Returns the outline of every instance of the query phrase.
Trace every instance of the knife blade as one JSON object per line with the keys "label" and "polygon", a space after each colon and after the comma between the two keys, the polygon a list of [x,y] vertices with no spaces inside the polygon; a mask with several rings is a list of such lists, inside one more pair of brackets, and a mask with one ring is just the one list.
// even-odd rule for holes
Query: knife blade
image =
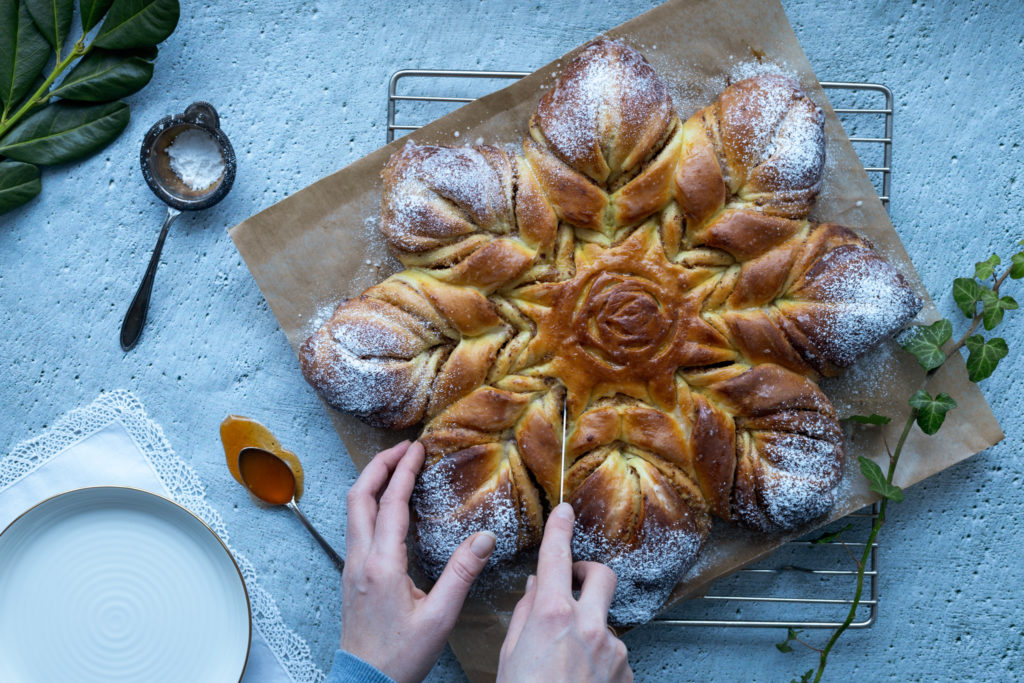
{"label": "knife blade", "polygon": [[561,455],[560,480],[559,499],[559,504],[564,502],[564,488],[565,466],[566,438],[567,410],[567,401],[563,401],[562,422]]}

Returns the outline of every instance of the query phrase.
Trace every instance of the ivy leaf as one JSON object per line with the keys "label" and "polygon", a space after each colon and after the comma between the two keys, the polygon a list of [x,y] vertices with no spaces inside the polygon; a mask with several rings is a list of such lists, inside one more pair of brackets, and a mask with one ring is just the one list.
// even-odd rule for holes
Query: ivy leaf
{"label": "ivy leaf", "polygon": [[975,277],[979,280],[984,280],[992,276],[996,266],[1001,263],[1001,258],[996,254],[992,254],[987,260],[975,263]]}
{"label": "ivy leaf", "polygon": [[0,162],[0,215],[34,198],[41,190],[40,171],[38,167],[30,164],[10,160]]}
{"label": "ivy leaf", "polygon": [[4,104],[7,111],[13,111],[16,106],[28,92],[50,58],[50,49],[46,40],[36,26],[24,5],[17,0],[0,0],[0,101]]}
{"label": "ivy leaf", "polygon": [[953,297],[956,303],[959,308],[967,318],[973,318],[976,312],[976,303],[980,299],[982,288],[976,280],[972,278],[955,278],[953,285]]}
{"label": "ivy leaf", "polygon": [[788,644],[792,640],[796,639],[800,631],[795,630],[792,628],[787,628],[787,636],[786,640],[775,645],[778,650],[783,653],[788,653],[793,651],[792,646]]}
{"label": "ivy leaf", "polygon": [[998,297],[995,293],[990,290],[985,290],[992,293],[983,296],[983,306],[982,319],[983,325],[986,330],[990,330],[997,326],[1003,319],[1005,310],[1013,310],[1018,308],[1018,304],[1013,298],[1008,296]]}
{"label": "ivy leaf", "polygon": [[1008,346],[1004,339],[996,338],[986,341],[982,335],[974,335],[964,340],[969,352],[969,356],[966,364],[969,374],[969,379],[973,382],[978,382],[989,377],[997,366],[998,362],[1008,354]]}
{"label": "ivy leaf", "polygon": [[102,17],[108,11],[113,0],[79,0],[79,7],[83,28],[83,32],[87,32],[97,25]]}
{"label": "ivy leaf", "polygon": [[814,674],[814,669],[806,671],[799,679],[792,679],[790,683],[811,683],[813,674]]}
{"label": "ivy leaf", "polygon": [[110,49],[127,49],[158,44],[168,37],[174,30],[179,19],[180,9],[178,0],[114,0],[94,41],[95,46]]}
{"label": "ivy leaf", "polygon": [[898,487],[888,482],[879,465],[864,456],[858,456],[861,472],[869,482],[869,488],[884,497],[892,500],[895,502],[902,502],[904,498],[902,490]]}
{"label": "ivy leaf", "polygon": [[1012,257],[1011,262],[1010,277],[1013,279],[1021,279],[1024,275],[1024,252],[1019,252]]}
{"label": "ivy leaf", "polygon": [[846,421],[862,424],[875,425],[884,425],[891,422],[891,418],[873,413],[869,416],[857,415],[852,415],[843,419]]}
{"label": "ivy leaf", "polygon": [[852,529],[853,525],[849,523],[845,525],[845,526],[838,530],[833,532],[823,534],[811,540],[810,543],[817,545],[818,544],[824,544],[829,543],[837,539],[843,533]]}
{"label": "ivy leaf", "polygon": [[129,121],[129,107],[123,102],[89,105],[80,105],[63,101],[49,105],[24,119],[9,132],[0,143],[0,154],[16,160],[43,165],[59,164],[85,157],[99,150],[119,135]]}
{"label": "ivy leaf", "polygon": [[939,394],[933,398],[925,390],[919,390],[909,399],[909,403],[917,412],[916,422],[925,434],[932,435],[936,433],[943,423],[947,412],[957,407],[956,402],[945,392]]}
{"label": "ivy leaf", "polygon": [[154,66],[152,62],[156,55],[156,48],[144,48],[146,56],[128,52],[114,52],[103,50],[95,50],[83,59],[69,72],[60,85],[51,92],[51,96],[57,96],[70,100],[94,102],[105,102],[127,96],[143,88],[152,78]]}
{"label": "ivy leaf", "polygon": [[952,323],[946,319],[942,319],[928,326],[917,326],[908,331],[899,341],[902,348],[916,357],[920,365],[926,370],[931,370],[942,365],[946,358],[940,347],[952,337]]}
{"label": "ivy leaf", "polygon": [[74,11],[74,0],[23,0],[30,15],[47,41],[59,55],[61,51],[63,44],[69,32]]}

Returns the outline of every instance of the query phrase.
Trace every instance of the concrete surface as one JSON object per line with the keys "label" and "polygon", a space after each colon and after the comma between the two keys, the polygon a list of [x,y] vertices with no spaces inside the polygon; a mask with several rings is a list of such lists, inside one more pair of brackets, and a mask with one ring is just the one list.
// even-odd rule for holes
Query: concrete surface
{"label": "concrete surface", "polygon": [[[28,206],[0,218],[0,453],[43,430],[58,416],[112,388],[135,390],[178,452],[200,472],[237,545],[259,568],[289,623],[307,639],[320,665],[326,669],[338,638],[338,575],[288,513],[256,510],[225,469],[216,428],[228,412],[250,415],[270,425],[287,447],[304,456],[307,472],[306,512],[342,547],[343,494],[356,474],[315,396],[299,376],[297,361],[225,231],[228,227],[383,144],[386,79],[401,67],[532,69],[652,6],[644,0],[611,3],[525,2],[218,2],[184,2],[180,28],[162,48],[153,83],[133,98],[130,128],[107,150],[87,161],[44,171],[44,193]],[[951,279],[994,250],[1008,256],[1021,235],[1024,119],[1024,14],[1020,3],[821,3],[787,0],[784,8],[821,79],[882,81],[896,92],[893,220],[939,308],[962,324],[948,291]],[[844,637],[831,660],[832,679],[1009,680],[1024,677],[1021,649],[1024,625],[1016,591],[1024,582],[1020,443],[1024,434],[1015,379],[1024,373],[1024,316],[1017,314],[1004,329],[1012,354],[982,387],[1008,435],[1003,443],[915,488],[894,511],[882,537],[882,605],[877,625]],[[238,152],[238,176],[231,196],[214,209],[178,220],[167,240],[146,332],[138,348],[124,355],[116,344],[119,325],[155,240],[164,211],[140,178],[136,150],[149,124],[197,99],[213,101]],[[778,653],[780,630],[640,630],[626,636],[638,680],[786,681],[813,665],[813,652]],[[448,652],[432,674],[435,680],[461,680],[460,669]],[[1021,297],[1019,282],[1006,290]]]}

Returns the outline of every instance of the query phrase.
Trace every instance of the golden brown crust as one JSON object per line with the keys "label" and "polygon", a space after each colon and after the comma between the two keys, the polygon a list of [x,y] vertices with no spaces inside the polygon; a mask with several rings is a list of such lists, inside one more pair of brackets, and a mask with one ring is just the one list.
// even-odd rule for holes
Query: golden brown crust
{"label": "golden brown crust", "polygon": [[[768,74],[737,82],[682,124],[673,110],[666,86],[637,51],[605,39],[582,50],[540,101],[520,157],[495,147],[405,146],[385,167],[381,231],[407,270],[343,304],[304,345],[300,354],[305,375],[331,404],[382,426],[404,426],[426,420],[421,439],[428,455],[415,495],[418,552],[430,573],[437,574],[453,548],[470,533],[487,528],[498,536],[497,562],[508,560],[539,542],[546,512],[564,496],[578,512],[573,556],[610,563],[620,579],[612,620],[632,622],[647,620],[701,550],[713,515],[767,532],[795,528],[828,511],[839,481],[844,448],[835,410],[812,380],[839,370],[903,325],[921,306],[905,281],[867,242],[843,227],[804,220],[820,187],[824,156],[823,113],[790,78]],[[565,462],[562,458],[563,405],[567,414]]]}

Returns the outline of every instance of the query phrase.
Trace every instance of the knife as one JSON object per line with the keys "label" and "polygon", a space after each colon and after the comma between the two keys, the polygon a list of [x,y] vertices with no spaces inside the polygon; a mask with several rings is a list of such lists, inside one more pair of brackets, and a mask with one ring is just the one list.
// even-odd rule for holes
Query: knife
{"label": "knife", "polygon": [[565,465],[566,437],[567,409],[567,401],[563,401],[562,422],[561,457],[560,480],[559,503],[564,502],[564,487]]}

